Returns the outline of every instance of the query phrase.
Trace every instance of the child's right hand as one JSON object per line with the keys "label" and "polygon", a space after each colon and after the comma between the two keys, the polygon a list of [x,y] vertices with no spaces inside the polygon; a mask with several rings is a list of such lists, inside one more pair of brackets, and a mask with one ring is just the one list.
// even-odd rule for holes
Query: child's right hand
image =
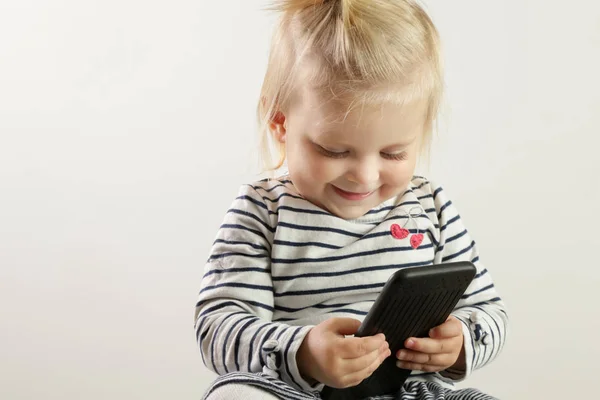
{"label": "child's right hand", "polygon": [[390,354],[389,346],[383,334],[369,337],[347,337],[343,335],[354,335],[362,322],[349,318],[331,318],[312,328],[306,336],[297,354],[297,361],[301,374],[308,379],[312,379],[334,388],[343,388],[355,386],[371,375]]}

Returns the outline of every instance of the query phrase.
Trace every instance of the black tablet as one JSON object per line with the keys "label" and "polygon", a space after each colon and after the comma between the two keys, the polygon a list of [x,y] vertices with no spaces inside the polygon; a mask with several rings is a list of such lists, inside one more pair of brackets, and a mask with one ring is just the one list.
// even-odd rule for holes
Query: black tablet
{"label": "black tablet", "polygon": [[427,337],[430,329],[444,323],[477,273],[475,266],[469,262],[458,262],[400,269],[391,276],[355,335],[359,337],[372,336],[383,332],[390,346],[391,354],[372,375],[356,386],[344,389],[325,387],[321,394],[322,398],[328,400],[345,400],[358,399],[387,394],[394,394],[400,390],[411,371],[401,369],[396,366],[396,353],[403,348],[406,340],[410,337]]}

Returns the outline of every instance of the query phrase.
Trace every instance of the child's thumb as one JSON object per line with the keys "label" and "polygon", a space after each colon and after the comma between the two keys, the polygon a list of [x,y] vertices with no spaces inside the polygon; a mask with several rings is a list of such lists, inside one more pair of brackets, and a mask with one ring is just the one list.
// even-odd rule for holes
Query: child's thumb
{"label": "child's thumb", "polygon": [[332,322],[332,330],[341,335],[352,335],[356,333],[361,325],[361,321],[355,319],[349,318],[334,318]]}

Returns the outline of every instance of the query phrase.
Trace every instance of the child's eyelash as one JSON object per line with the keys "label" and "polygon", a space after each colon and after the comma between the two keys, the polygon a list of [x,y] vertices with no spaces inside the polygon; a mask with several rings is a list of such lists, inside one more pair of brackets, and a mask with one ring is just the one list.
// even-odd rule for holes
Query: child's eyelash
{"label": "child's eyelash", "polygon": [[386,159],[398,161],[402,161],[406,160],[407,156],[407,153],[403,151],[404,152],[396,153],[381,153],[382,157],[386,158]]}
{"label": "child's eyelash", "polygon": [[[340,152],[334,152],[326,149],[321,146],[317,145],[317,150],[322,154],[327,157],[336,159],[340,159],[346,157],[349,153],[348,151]],[[394,153],[385,153],[380,153],[383,158],[390,160],[398,161],[402,161],[406,160],[407,156],[406,152]]]}
{"label": "child's eyelash", "polygon": [[317,150],[326,157],[339,159],[340,158],[344,158],[348,153],[347,151],[343,152],[333,152],[326,149],[321,146],[317,146]]}

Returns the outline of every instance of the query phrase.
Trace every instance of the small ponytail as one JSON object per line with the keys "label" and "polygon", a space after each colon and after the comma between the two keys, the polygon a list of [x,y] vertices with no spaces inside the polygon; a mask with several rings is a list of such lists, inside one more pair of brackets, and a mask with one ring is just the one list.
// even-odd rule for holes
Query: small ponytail
{"label": "small ponytail", "polygon": [[320,6],[327,2],[332,1],[333,0],[275,0],[273,6],[268,9],[284,13],[288,13],[292,14],[306,9],[312,7]]}

